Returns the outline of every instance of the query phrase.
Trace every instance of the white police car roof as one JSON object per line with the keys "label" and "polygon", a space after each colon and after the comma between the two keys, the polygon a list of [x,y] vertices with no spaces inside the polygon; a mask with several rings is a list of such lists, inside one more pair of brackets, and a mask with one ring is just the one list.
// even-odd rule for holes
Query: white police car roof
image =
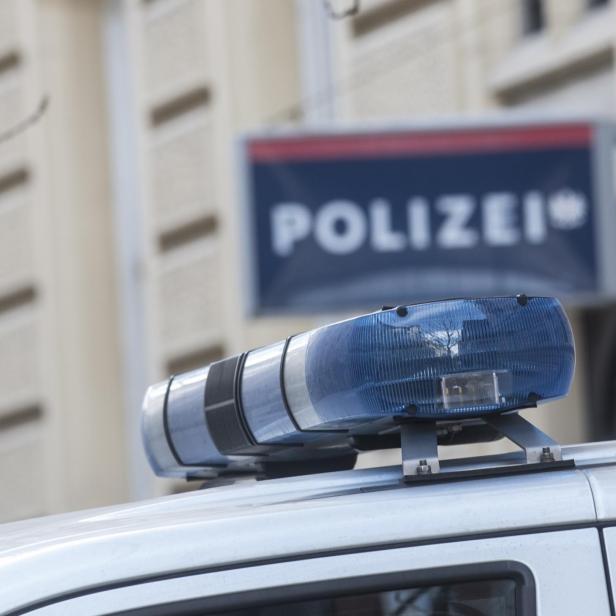
{"label": "white police car roof", "polygon": [[[146,581],[162,575],[309,555],[323,555],[366,546],[436,541],[447,538],[506,534],[530,529],[594,524],[599,520],[616,519],[616,442],[563,447],[563,459],[575,457],[577,468],[532,474],[522,474],[410,486],[402,486],[400,466],[332,473],[236,484],[136,503],[7,524],[0,527],[0,577],[3,589],[0,598],[0,612],[43,603],[82,589],[95,589],[129,581]],[[469,461],[458,461],[462,469]]]}

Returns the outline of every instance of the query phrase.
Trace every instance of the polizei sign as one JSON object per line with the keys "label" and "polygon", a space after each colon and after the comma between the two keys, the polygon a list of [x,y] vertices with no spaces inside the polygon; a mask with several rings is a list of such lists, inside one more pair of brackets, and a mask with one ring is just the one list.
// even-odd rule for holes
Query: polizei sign
{"label": "polizei sign", "polygon": [[313,311],[360,308],[450,297],[519,293],[553,295],[580,302],[614,295],[616,216],[611,180],[612,137],[609,127],[587,122],[575,122],[455,128],[250,137],[241,143],[249,243],[247,265],[252,286],[252,312]]}

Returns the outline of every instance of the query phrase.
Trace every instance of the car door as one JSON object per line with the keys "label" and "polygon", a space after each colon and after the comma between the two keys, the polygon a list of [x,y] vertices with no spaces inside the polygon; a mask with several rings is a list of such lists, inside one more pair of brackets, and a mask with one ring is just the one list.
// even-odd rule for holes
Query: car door
{"label": "car door", "polygon": [[599,527],[598,532],[604,544],[606,566],[608,570],[607,574],[611,592],[616,586],[616,467],[612,465],[585,469],[584,472],[592,489],[598,523]]}
{"label": "car door", "polygon": [[245,563],[151,580],[129,580],[112,588],[96,590],[45,605],[30,613],[50,615],[61,614],[99,615],[106,614],[140,615],[216,614],[232,616],[279,616],[291,614],[318,616],[416,616],[428,614],[450,614],[454,616],[528,616],[532,615],[577,616],[581,614],[610,615],[610,607],[598,531],[590,527],[571,530],[531,532],[510,535],[447,539],[419,544],[379,546],[341,553],[318,553],[266,562]]}

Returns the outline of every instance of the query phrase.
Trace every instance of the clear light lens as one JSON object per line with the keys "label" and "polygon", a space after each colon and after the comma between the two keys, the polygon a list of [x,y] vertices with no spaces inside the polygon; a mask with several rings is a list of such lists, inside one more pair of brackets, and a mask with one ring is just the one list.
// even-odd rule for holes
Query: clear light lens
{"label": "clear light lens", "polygon": [[502,404],[511,394],[511,378],[510,371],[490,371],[463,373],[448,375],[441,378],[441,392],[444,409],[452,409],[471,406],[490,406],[496,404]]}
{"label": "clear light lens", "polygon": [[257,349],[248,353],[244,365],[241,384],[241,400],[246,421],[257,443],[262,444],[284,444],[301,442],[301,433],[298,432],[285,408],[281,386],[281,362],[285,345],[285,341]]}
{"label": "clear light lens", "polygon": [[173,445],[180,460],[187,465],[225,465],[229,460],[219,452],[212,440],[206,422],[203,407],[206,381],[209,370],[209,366],[181,374],[174,377],[169,388],[167,403],[167,422]]}

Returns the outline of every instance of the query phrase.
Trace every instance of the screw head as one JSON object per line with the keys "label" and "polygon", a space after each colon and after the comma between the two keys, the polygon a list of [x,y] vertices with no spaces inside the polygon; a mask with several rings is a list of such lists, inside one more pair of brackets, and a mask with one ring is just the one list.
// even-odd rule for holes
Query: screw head
{"label": "screw head", "polygon": [[554,455],[551,450],[550,447],[542,447],[542,452],[540,457],[540,461],[544,463],[547,462],[554,462],[555,460]]}
{"label": "screw head", "polygon": [[422,475],[431,474],[431,467],[428,463],[427,465],[427,460],[424,459],[420,460],[416,470],[418,475]]}
{"label": "screw head", "polygon": [[528,298],[527,295],[523,294],[520,294],[516,295],[516,300],[518,304],[522,306],[526,306],[528,302]]}
{"label": "screw head", "polygon": [[414,404],[410,404],[405,407],[405,410],[407,414],[412,416],[416,415],[416,414],[418,410],[417,406]]}
{"label": "screw head", "polygon": [[408,314],[408,309],[404,306],[399,306],[397,307],[396,308],[396,312],[398,316],[403,317],[407,316]]}

